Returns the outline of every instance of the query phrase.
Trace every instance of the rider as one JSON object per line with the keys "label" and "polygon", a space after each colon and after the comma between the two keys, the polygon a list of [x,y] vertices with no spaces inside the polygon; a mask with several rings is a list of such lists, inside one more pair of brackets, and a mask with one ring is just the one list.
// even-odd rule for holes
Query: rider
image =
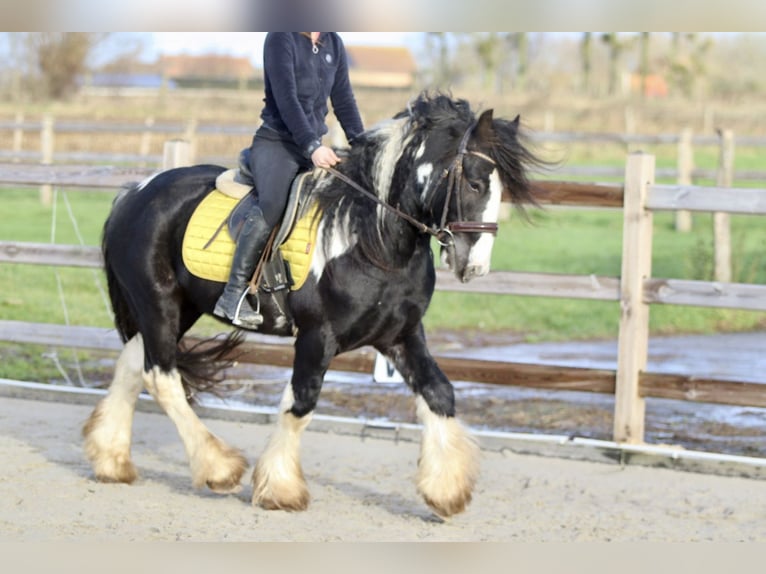
{"label": "rider", "polygon": [[328,111],[328,97],[349,143],[363,132],[363,125],[349,79],[346,52],[341,38],[335,32],[280,32],[267,34],[264,44],[264,58],[265,104],[261,113],[262,124],[255,134],[250,148],[249,167],[254,179],[258,205],[252,208],[240,230],[228,282],[214,309],[214,314],[231,320],[233,324],[256,329],[263,321],[263,317],[250,306],[246,297],[250,281],[272,229],[282,217],[292,181],[298,172],[316,167],[332,167],[340,160],[332,149],[322,144],[321,138],[328,131],[325,121]]}

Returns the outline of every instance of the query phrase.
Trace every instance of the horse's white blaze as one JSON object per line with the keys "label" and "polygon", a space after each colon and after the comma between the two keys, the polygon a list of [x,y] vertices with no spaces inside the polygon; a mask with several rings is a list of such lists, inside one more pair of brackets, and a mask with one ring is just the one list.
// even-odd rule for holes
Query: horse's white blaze
{"label": "horse's white blaze", "polygon": [[99,479],[123,482],[132,482],[137,476],[130,458],[132,423],[136,400],[143,386],[143,343],[140,335],[135,335],[125,346],[117,361],[114,376],[107,395],[97,406],[84,428],[86,454],[92,463],[96,475]]}
{"label": "horse's white blaze", "polygon": [[[487,233],[482,233],[480,237],[470,250],[468,257],[468,266],[475,267],[475,275],[480,276],[486,275],[490,269],[491,254],[494,243],[494,235]],[[490,196],[481,217],[481,222],[494,223],[498,222],[503,186],[498,173],[495,169],[490,175],[489,182],[489,192]]]}
{"label": "horse's white blaze", "polygon": [[256,466],[253,476],[253,504],[262,504],[268,508],[302,509],[308,504],[309,496],[300,461],[300,437],[311,419],[311,413],[299,418],[289,412],[295,402],[291,383],[288,383],[281,399],[277,426]]}
{"label": "horse's white blaze", "polygon": [[321,277],[326,265],[333,259],[341,256],[350,250],[356,243],[356,237],[350,231],[350,218],[347,213],[342,221],[335,220],[331,229],[328,231],[325,218],[320,222],[316,240],[317,243],[311,264],[310,271],[317,283]]}
{"label": "horse's white blaze", "polygon": [[155,366],[142,374],[147,389],[173,422],[184,445],[190,464],[194,487],[209,486],[215,490],[231,492],[240,490],[239,480],[247,465],[245,460],[239,452],[229,447],[211,433],[200,420],[188,403],[179,373],[175,368],[169,373],[163,372],[159,367]]}
{"label": "horse's white blaze", "polygon": [[418,490],[432,508],[440,515],[447,516],[462,511],[471,499],[472,491],[478,475],[478,465],[479,451],[477,443],[468,433],[463,425],[453,417],[440,416],[433,413],[421,395],[416,398],[417,415],[424,428],[422,438],[417,480]]}

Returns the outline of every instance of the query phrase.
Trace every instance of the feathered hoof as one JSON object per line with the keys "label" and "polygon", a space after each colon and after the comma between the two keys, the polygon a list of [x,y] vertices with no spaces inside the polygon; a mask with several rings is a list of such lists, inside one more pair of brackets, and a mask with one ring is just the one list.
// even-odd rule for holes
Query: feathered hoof
{"label": "feathered hoof", "polygon": [[247,461],[240,451],[227,445],[211,434],[207,440],[205,453],[194,461],[195,473],[194,487],[200,487],[207,486],[211,491],[221,494],[237,493],[242,489],[241,480],[248,467]]}
{"label": "feathered hoof", "polygon": [[424,423],[424,433],[418,466],[417,489],[431,509],[440,517],[446,518],[464,511],[472,498],[472,493],[478,478],[480,453],[478,444],[458,420],[453,417],[434,416],[423,402],[419,406],[419,414]]}
{"label": "feathered hoof", "polygon": [[426,495],[421,492],[426,503],[433,512],[442,519],[446,519],[465,510],[472,499],[472,493],[469,491],[449,499],[434,499]]}
{"label": "feathered hoof", "polygon": [[302,511],[308,508],[310,500],[310,495],[302,473],[289,480],[278,482],[271,477],[258,464],[253,474],[253,489],[252,504],[268,510]]}
{"label": "feathered hoof", "polygon": [[106,483],[119,483],[132,484],[138,477],[138,473],[131,460],[120,457],[110,458],[105,456],[101,456],[96,459],[91,459],[95,477],[98,481]]}
{"label": "feathered hoof", "polygon": [[84,425],[82,431],[84,439],[84,450],[87,458],[91,463],[95,477],[99,482],[114,483],[132,483],[138,478],[138,473],[130,458],[129,445],[118,446],[113,439],[113,435],[103,430],[103,401],[94,410]]}
{"label": "feathered hoof", "polygon": [[464,511],[472,499],[472,495],[478,475],[478,447],[471,441],[465,441],[460,449],[452,450],[451,455],[455,459],[446,464],[428,464],[432,462],[421,457],[419,464],[418,490],[428,506],[441,518],[447,518]]}
{"label": "feathered hoof", "polygon": [[242,486],[240,483],[242,475],[244,472],[244,468],[241,474],[236,475],[236,474],[227,479],[214,481],[209,479],[206,483],[206,486],[212,491],[219,494],[228,494],[237,493],[242,490]]}

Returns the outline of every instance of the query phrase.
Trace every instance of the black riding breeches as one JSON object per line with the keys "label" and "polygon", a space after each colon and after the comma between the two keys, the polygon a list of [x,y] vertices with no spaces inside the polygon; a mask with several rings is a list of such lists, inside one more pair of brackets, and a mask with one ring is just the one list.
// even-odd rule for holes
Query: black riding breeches
{"label": "black riding breeches", "polygon": [[250,152],[250,168],[253,175],[259,205],[268,224],[273,227],[279,223],[284,213],[291,184],[298,172],[313,168],[312,162],[303,155],[297,146],[280,138],[277,133],[266,127],[260,127],[254,136]]}

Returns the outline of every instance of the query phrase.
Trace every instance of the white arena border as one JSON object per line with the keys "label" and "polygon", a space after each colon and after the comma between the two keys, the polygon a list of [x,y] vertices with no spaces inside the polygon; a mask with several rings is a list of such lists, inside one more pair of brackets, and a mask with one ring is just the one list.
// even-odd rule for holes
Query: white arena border
{"label": "white arena border", "polygon": [[[766,458],[761,458],[688,450],[679,447],[644,444],[626,444],[572,436],[489,431],[471,428],[483,450],[528,455],[546,456],[621,465],[638,465],[709,474],[760,479],[766,479]],[[332,416],[315,413],[308,430],[369,438],[411,442],[420,442],[422,426],[416,424],[398,423],[382,420]],[[94,405],[106,394],[105,390],[26,382],[0,378],[0,397],[45,401],[68,404]],[[194,409],[200,417],[252,424],[275,424],[277,408],[241,405],[231,406],[220,400],[206,399],[206,403],[195,405]],[[136,409],[142,412],[158,413],[162,412],[149,395],[141,393]]]}

